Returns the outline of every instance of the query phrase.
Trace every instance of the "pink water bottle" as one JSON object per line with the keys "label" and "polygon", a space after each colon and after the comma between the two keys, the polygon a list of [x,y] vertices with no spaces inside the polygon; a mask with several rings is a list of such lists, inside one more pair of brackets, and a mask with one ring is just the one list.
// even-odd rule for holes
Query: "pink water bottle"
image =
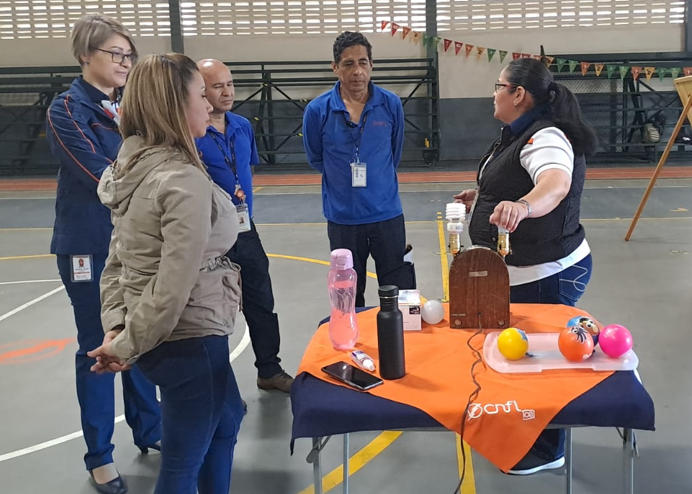
{"label": "pink water bottle", "polygon": [[355,312],[355,301],[357,286],[357,275],[353,267],[353,260],[351,251],[347,249],[337,249],[331,252],[331,262],[328,277],[328,288],[331,305],[331,315],[329,325],[329,336],[334,348],[341,351],[353,349],[357,341],[359,332]]}

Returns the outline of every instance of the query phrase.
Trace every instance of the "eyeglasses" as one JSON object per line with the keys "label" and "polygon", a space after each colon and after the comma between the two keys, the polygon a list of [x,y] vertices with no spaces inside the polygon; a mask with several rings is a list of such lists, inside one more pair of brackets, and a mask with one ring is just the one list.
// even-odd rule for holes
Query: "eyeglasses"
{"label": "eyeglasses", "polygon": [[133,54],[126,54],[119,52],[115,52],[97,48],[96,50],[106,53],[111,55],[111,59],[113,63],[119,64],[123,63],[125,59],[128,59],[133,66],[137,60],[137,55]]}
{"label": "eyeglasses", "polygon": [[501,91],[500,90],[503,88],[515,88],[518,86],[511,84],[500,83],[496,83],[494,84],[495,92]]}

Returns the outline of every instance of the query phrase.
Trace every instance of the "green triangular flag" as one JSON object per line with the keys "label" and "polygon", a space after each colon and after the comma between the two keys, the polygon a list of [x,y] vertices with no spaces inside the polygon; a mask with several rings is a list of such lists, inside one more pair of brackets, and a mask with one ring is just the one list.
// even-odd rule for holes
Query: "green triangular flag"
{"label": "green triangular flag", "polygon": [[575,69],[579,62],[571,60],[568,61],[569,67],[569,72],[572,73]]}
{"label": "green triangular flag", "polygon": [[508,53],[508,52],[503,50],[499,50],[500,62],[503,63],[505,58]]}
{"label": "green triangular flag", "polygon": [[496,52],[496,49],[488,48],[487,47],[487,51],[488,61],[490,62]]}
{"label": "green triangular flag", "polygon": [[680,68],[671,68],[670,71],[671,75],[673,79],[677,78],[681,70]]}
{"label": "green triangular flag", "polygon": [[620,66],[619,68],[621,80],[624,80],[625,76],[626,76],[628,71],[629,71],[629,66]]}
{"label": "green triangular flag", "polygon": [[427,34],[423,34],[423,37],[422,42],[423,46],[426,46],[430,38],[429,38]]}
{"label": "green triangular flag", "polygon": [[558,58],[557,61],[558,72],[560,72],[567,61],[567,60]]}
{"label": "green triangular flag", "polygon": [[439,44],[442,38],[438,37],[434,37],[434,45],[436,48]]}
{"label": "green triangular flag", "polygon": [[656,70],[658,74],[660,81],[663,81],[668,70],[667,68],[657,68]]}
{"label": "green triangular flag", "polygon": [[611,78],[617,68],[617,66],[613,65],[607,65],[607,77],[610,78]]}

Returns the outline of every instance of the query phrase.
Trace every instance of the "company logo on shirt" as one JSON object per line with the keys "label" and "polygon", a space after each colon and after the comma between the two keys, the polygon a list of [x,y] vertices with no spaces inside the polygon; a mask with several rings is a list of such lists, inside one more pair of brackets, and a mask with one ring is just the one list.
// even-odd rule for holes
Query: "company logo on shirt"
{"label": "company logo on shirt", "polygon": [[375,126],[385,127],[387,126],[387,122],[385,121],[380,121],[374,120],[373,122],[372,120],[372,125]]}
{"label": "company logo on shirt", "polygon": [[522,415],[522,420],[534,420],[536,417],[535,410],[531,409],[521,410],[516,401],[509,401],[503,404],[486,404],[484,405],[476,403],[470,405],[467,416],[467,421],[480,418],[483,415],[496,415],[501,413],[508,414],[518,413]]}

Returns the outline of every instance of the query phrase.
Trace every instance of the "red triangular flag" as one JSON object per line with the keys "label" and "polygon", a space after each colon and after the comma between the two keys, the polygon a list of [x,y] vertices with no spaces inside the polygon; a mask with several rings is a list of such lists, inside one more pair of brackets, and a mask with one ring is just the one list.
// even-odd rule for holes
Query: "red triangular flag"
{"label": "red triangular flag", "polygon": [[448,50],[452,43],[452,40],[446,39],[444,39],[444,50],[445,52]]}
{"label": "red triangular flag", "polygon": [[592,63],[586,62],[580,62],[581,66],[581,72],[583,76],[585,76],[591,64]]}
{"label": "red triangular flag", "polygon": [[381,21],[381,30],[384,31],[389,23],[389,21]]}
{"label": "red triangular flag", "polygon": [[512,54],[513,60],[516,60],[522,57],[522,55],[521,53],[513,52]]}
{"label": "red triangular flag", "polygon": [[642,70],[642,67],[636,66],[632,66],[631,69],[633,77],[634,80],[636,81]]}
{"label": "red triangular flag", "polygon": [[473,50],[474,46],[475,45],[471,45],[467,44],[465,46],[466,57],[468,57],[472,50]]}
{"label": "red triangular flag", "polygon": [[542,57],[541,55],[533,55],[533,58],[539,61],[541,61]]}
{"label": "red triangular flag", "polygon": [[401,26],[395,23],[392,23],[391,31],[391,35],[394,36],[395,34]]}
{"label": "red triangular flag", "polygon": [[463,45],[463,43],[459,42],[454,42],[455,46],[455,54],[458,55],[458,54],[461,49]]}
{"label": "red triangular flag", "polygon": [[530,58],[532,57],[531,54],[528,54],[524,53],[523,55],[522,53],[522,58]]}
{"label": "red triangular flag", "polygon": [[692,67],[687,67],[683,68],[684,75],[687,76],[692,75]]}
{"label": "red triangular flag", "polygon": [[411,28],[404,26],[402,28],[403,34],[402,39],[405,39],[411,30]]}

